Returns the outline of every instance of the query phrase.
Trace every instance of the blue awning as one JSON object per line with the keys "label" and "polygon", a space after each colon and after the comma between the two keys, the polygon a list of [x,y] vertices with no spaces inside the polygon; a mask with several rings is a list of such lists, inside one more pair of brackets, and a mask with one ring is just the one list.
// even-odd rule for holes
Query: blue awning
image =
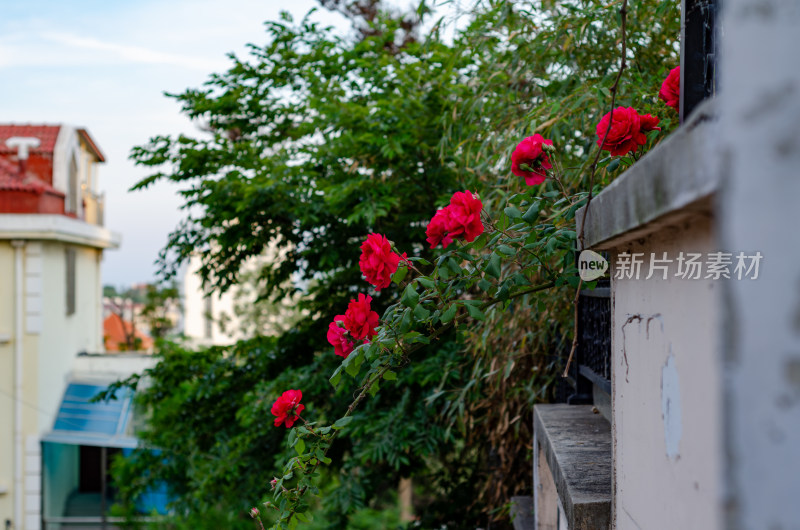
{"label": "blue awning", "polygon": [[42,442],[107,447],[132,448],[137,446],[137,439],[130,434],[129,424],[132,414],[132,390],[125,388],[116,391],[116,399],[108,401],[90,402],[91,398],[107,388],[105,384],[74,382],[69,384],[64,394],[52,431],[42,438]]}

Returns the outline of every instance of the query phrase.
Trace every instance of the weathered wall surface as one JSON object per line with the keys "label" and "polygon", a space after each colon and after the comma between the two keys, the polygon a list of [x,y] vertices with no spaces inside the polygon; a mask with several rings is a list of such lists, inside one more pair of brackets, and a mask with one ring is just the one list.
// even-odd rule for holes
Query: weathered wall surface
{"label": "weathered wall surface", "polygon": [[[654,234],[631,241],[611,253],[612,275],[617,275],[620,252],[643,253],[639,274],[613,280],[613,422],[615,477],[615,519],[617,529],[657,529],[700,528],[711,530],[722,528],[721,495],[721,409],[717,330],[719,281],[704,278],[705,270],[699,279],[676,278],[680,253],[700,253],[704,259],[714,248],[710,217],[700,215],[671,226],[662,226]],[[667,269],[654,268],[650,279],[651,254],[674,261],[654,264]]]}
{"label": "weathered wall surface", "polygon": [[725,393],[725,481],[728,487],[728,529],[800,529],[800,333],[800,238],[798,221],[800,190],[800,7],[797,2],[782,0],[725,0],[722,22],[724,28],[720,70],[721,143],[724,149],[725,177],[720,196],[720,233],[723,246],[738,250],[760,251],[764,256],[759,279],[753,282],[732,281],[725,286],[722,322]]}

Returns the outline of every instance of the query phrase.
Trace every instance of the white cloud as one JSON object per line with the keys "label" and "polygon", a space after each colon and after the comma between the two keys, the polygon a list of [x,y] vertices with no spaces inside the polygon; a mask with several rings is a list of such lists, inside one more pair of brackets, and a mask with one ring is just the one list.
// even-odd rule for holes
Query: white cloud
{"label": "white cloud", "polygon": [[44,32],[40,37],[44,40],[74,48],[105,53],[117,62],[122,62],[171,65],[191,69],[196,69],[209,72],[225,67],[226,61],[210,59],[206,57],[197,57],[160,51],[139,46],[103,41],[96,38],[58,32]]}

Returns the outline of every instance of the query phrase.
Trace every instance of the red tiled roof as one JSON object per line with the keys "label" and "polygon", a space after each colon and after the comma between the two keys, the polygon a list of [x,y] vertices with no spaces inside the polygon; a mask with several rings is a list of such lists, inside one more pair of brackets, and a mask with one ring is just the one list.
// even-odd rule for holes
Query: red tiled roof
{"label": "red tiled roof", "polygon": [[[132,327],[131,323],[122,319],[116,313],[112,313],[104,320],[103,325],[105,348],[106,352],[112,352],[121,351],[125,348],[126,342],[126,331],[129,333]],[[140,349],[147,350],[151,348],[154,340],[135,329],[134,336],[141,340]]]}
{"label": "red tiled roof", "polygon": [[11,149],[6,146],[5,142],[8,138],[15,137],[34,137],[39,139],[41,143],[39,147],[31,150],[34,153],[52,153],[61,127],[60,125],[28,125],[0,124],[0,154],[16,153],[16,149]]}
{"label": "red tiled roof", "polygon": [[40,194],[45,191],[49,191],[55,194],[63,197],[64,193],[56,190],[47,183],[42,181],[29,171],[25,174],[24,178],[20,178],[19,169],[19,165],[4,158],[0,157],[0,191],[10,190],[15,191],[28,191]]}
{"label": "red tiled roof", "polygon": [[80,128],[76,131],[85,142],[91,151],[92,150],[95,155],[100,162],[105,162],[104,156],[97,145],[91,137],[88,132],[85,128]]}

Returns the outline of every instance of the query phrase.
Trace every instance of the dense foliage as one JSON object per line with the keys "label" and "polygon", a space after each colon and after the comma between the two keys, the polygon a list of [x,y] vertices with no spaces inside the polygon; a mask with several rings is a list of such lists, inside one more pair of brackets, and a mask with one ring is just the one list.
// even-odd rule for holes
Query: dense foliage
{"label": "dense foliage", "polygon": [[[326,524],[342,528],[361,507],[385,507],[402,477],[416,479],[416,511],[422,527],[472,528],[490,518],[500,519],[509,496],[530,491],[530,415],[533,402],[549,397],[557,368],[565,362],[552,354],[568,352],[574,270],[575,210],[584,203],[597,139],[595,126],[610,109],[609,92],[617,74],[621,46],[618,3],[555,1],[541,3],[479,2],[450,43],[440,36],[448,21],[440,21],[424,34],[406,19],[370,10],[356,37],[343,38],[309,20],[267,23],[268,42],[201,87],[174,96],[207,133],[197,137],[157,137],[133,151],[133,159],[155,171],[138,189],[165,178],[179,183],[186,201],[187,221],[172,234],[160,262],[167,277],[193,252],[203,256],[203,275],[209,288],[228,289],[246,262],[276,244],[284,257],[262,270],[263,295],[277,300],[296,293],[305,318],[277,338],[255,338],[230,347],[190,352],[177,345],[164,345],[159,366],[146,373],[150,386],[139,390],[139,404],[150,413],[139,437],[161,453],[142,450],[115,469],[125,500],[162,480],[169,485],[178,515],[228,509],[241,512],[270,496],[270,478],[279,476],[278,497],[291,515],[307,510],[305,492],[321,487]],[[679,15],[675,3],[648,1],[628,7],[628,66],[616,103],[660,116],[662,131],[646,135],[650,145],[670,129],[676,115],[655,98],[663,78],[675,63]],[[444,251],[428,249],[425,225],[455,192],[467,189],[481,194],[486,232],[470,243],[455,242]],[[381,321],[377,337],[342,360],[325,340],[329,324],[358,293],[369,293]],[[419,268],[377,293],[360,278],[359,246],[369,233],[382,233]],[[536,132],[554,141],[554,177],[531,189],[510,173],[510,153],[521,139]],[[319,426],[288,431],[272,426],[271,404],[287,389],[303,389],[304,416]],[[644,148],[627,156],[601,159],[594,183],[599,189],[643,152]]]}

